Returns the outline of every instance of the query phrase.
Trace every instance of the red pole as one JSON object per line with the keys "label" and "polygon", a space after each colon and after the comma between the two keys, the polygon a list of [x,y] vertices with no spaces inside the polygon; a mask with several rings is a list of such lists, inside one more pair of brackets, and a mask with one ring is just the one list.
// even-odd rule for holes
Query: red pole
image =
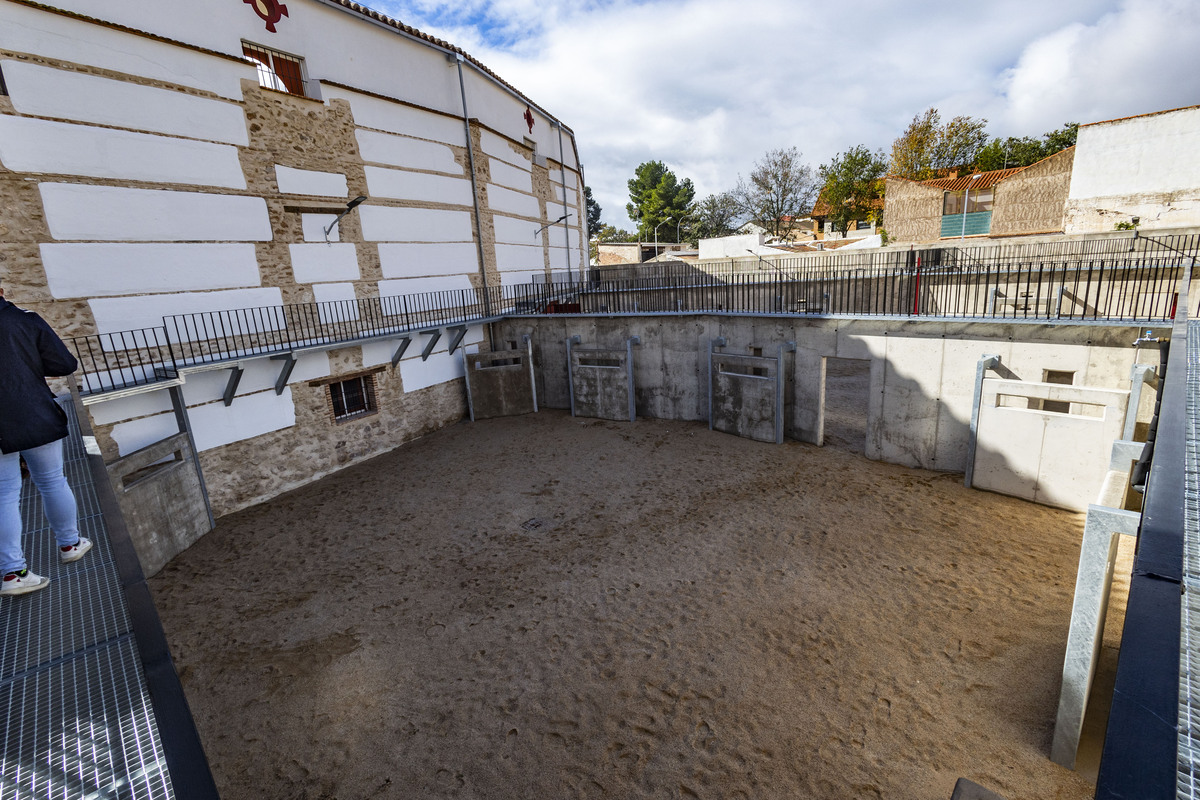
{"label": "red pole", "polygon": [[921,257],[918,256],[916,268],[916,280],[914,294],[914,298],[912,315],[916,316],[919,315],[919,297],[921,277]]}

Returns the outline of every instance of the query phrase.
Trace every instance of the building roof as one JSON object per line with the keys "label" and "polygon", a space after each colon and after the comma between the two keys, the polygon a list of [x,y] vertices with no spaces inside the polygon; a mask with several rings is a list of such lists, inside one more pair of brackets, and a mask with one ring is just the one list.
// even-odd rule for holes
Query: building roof
{"label": "building roof", "polygon": [[498,75],[489,68],[457,46],[432,36],[366,6],[349,0],[317,0],[329,5],[338,6],[438,48],[459,55],[464,60],[523,100],[548,118],[557,122],[567,131],[571,129]]}
{"label": "building roof", "polygon": [[[427,34],[415,28],[351,0],[315,0],[323,4],[340,8],[450,53],[458,54],[465,61],[548,118],[558,123],[574,137],[573,130],[476,59],[457,46]],[[34,0],[9,0],[15,3],[62,16],[104,26],[113,29],[137,34],[154,40],[185,47],[212,55],[239,61],[246,61],[241,55],[224,53],[126,26],[96,17],[69,10],[49,6]]]}
{"label": "building roof", "polygon": [[991,188],[1001,181],[1025,169],[1025,166],[967,174],[959,177],[934,179],[921,182],[925,185],[951,192],[965,191],[969,188],[973,190]]}
{"label": "building roof", "polygon": [[1080,124],[1079,127],[1087,127],[1095,125],[1107,124],[1163,114],[1173,113],[1178,111],[1191,110],[1200,108],[1200,105],[1189,106],[1150,112],[1113,119]]}
{"label": "building roof", "polygon": [[896,179],[909,181],[945,191],[955,192],[965,191],[968,187],[973,190],[990,188],[1020,172],[1074,149],[1072,145],[1027,165],[1005,169],[965,174],[967,175],[918,181],[899,175],[888,175],[887,179]]}

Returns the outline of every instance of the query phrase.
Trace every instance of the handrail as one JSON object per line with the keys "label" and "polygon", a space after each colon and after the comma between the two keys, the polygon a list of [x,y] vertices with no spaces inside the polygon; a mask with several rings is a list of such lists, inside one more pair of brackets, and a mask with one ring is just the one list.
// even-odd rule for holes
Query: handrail
{"label": "handrail", "polygon": [[230,360],[400,335],[409,332],[507,317],[551,313],[604,314],[651,313],[746,313],[768,315],[896,316],[959,319],[1078,321],[1160,324],[1174,318],[1178,282],[1184,270],[1180,255],[1131,254],[1125,238],[1125,251],[1022,262],[1003,257],[966,267],[949,264],[957,258],[905,258],[886,265],[865,263],[853,269],[784,267],[750,272],[705,272],[688,265],[649,269],[646,274],[604,280],[604,271],[592,270],[584,280],[559,281],[554,274],[540,282],[316,303],[289,304],[167,315],[160,327],[76,337],[70,341],[83,366],[81,381],[86,394],[100,394],[179,378],[179,370]]}

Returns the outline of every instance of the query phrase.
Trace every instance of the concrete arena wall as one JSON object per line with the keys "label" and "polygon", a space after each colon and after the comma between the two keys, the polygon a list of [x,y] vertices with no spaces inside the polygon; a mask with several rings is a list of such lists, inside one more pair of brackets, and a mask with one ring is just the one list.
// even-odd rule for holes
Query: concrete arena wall
{"label": "concrete arena wall", "polygon": [[1042,381],[1045,369],[1074,371],[1076,385],[1128,390],[1136,351],[1129,345],[1139,335],[1137,327],[919,321],[736,317],[704,315],[646,317],[542,317],[503,320],[494,326],[496,340],[519,340],[524,333],[532,336],[540,402],[547,408],[569,408],[565,339],[578,334],[584,346],[617,347],[633,334],[642,339],[634,354],[637,415],[696,421],[707,419],[707,355],[710,341],[721,336],[729,342],[724,352],[751,355],[756,347],[769,354],[783,341],[795,341],[796,352],[786,354],[785,436],[814,444],[822,443],[825,359],[831,357],[871,360],[866,450],[868,458],[909,466],[948,471],[965,471],[976,364],[986,354],[999,354],[1005,367],[1020,380]]}

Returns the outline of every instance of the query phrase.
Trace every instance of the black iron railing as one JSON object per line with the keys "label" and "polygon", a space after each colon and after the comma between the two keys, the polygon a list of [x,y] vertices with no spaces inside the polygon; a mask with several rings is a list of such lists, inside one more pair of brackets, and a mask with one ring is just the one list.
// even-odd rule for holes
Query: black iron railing
{"label": "black iron railing", "polygon": [[[548,274],[541,282],[354,300],[258,307],[166,316],[160,328],[78,337],[72,343],[82,363],[83,391],[90,393],[114,391],[174,377],[180,368],[312,347],[322,347],[501,317],[546,314],[713,313],[919,317],[963,319],[1161,323],[1174,318],[1178,303],[1178,283],[1191,256],[1200,249],[1200,236],[1160,239],[1125,239],[1075,243],[1075,251],[1031,254],[1031,246],[966,250],[950,248],[834,256],[828,259],[756,261],[754,270],[717,265],[657,264],[640,271],[599,269]],[[1063,250],[1062,242],[1038,250]]]}

